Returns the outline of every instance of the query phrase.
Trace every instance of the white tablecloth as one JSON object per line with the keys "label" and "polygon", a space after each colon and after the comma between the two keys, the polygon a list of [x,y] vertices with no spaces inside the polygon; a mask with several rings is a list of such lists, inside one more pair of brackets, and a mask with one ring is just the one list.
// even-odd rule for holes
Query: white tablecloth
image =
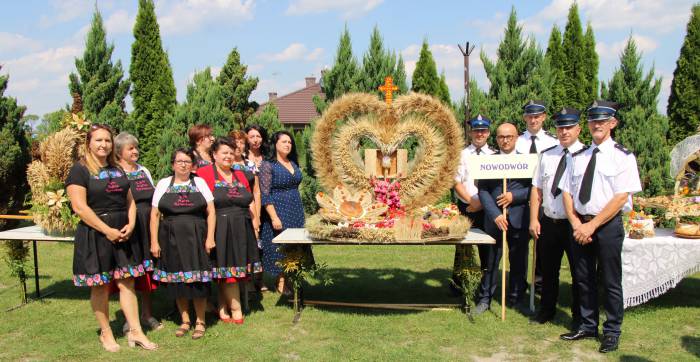
{"label": "white tablecloth", "polygon": [[652,238],[636,239],[625,238],[622,250],[622,280],[624,304],[625,308],[635,306],[657,297],[674,287],[685,277],[700,271],[700,239],[684,239],[673,236],[671,229],[655,229],[656,236]]}

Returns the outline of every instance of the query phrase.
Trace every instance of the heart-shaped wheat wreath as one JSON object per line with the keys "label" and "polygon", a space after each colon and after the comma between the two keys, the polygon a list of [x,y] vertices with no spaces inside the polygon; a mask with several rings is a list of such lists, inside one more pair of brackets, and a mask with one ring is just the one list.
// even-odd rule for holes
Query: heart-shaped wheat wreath
{"label": "heart-shaped wheat wreath", "polygon": [[371,189],[371,180],[366,176],[359,144],[364,139],[372,140],[384,155],[389,155],[396,151],[402,143],[411,137],[415,138],[418,144],[414,158],[408,162],[408,175],[403,175],[400,197],[407,210],[418,208],[435,202],[452,187],[459,162],[459,155],[463,145],[463,134],[451,110],[434,97],[415,93],[397,97],[393,104],[388,105],[370,94],[352,93],[343,96],[329,105],[319,121],[312,139],[313,165],[322,188],[330,191],[340,184],[356,190],[367,191]]}

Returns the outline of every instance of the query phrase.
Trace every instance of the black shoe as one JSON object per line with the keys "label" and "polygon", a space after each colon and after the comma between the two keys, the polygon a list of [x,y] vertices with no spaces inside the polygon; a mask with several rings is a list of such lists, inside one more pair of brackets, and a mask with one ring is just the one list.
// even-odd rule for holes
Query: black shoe
{"label": "black shoe", "polygon": [[614,351],[618,349],[619,341],[619,336],[608,335],[604,337],[599,348],[599,352],[604,353],[606,353]]}
{"label": "black shoe", "polygon": [[540,311],[530,320],[535,323],[544,324],[550,321],[554,318],[554,313],[544,312]]}
{"label": "black shoe", "polygon": [[476,306],[473,313],[474,315],[478,315],[482,314],[490,309],[490,307],[488,304],[481,302],[476,305]]}
{"label": "black shoe", "polygon": [[560,339],[567,341],[574,341],[587,338],[595,338],[599,337],[597,332],[592,332],[580,330],[577,331],[574,331],[560,335]]}
{"label": "black shoe", "polygon": [[531,309],[530,310],[529,303],[523,300],[512,305],[511,304],[512,308],[519,312],[521,314],[528,317],[533,315],[534,314],[532,310]]}

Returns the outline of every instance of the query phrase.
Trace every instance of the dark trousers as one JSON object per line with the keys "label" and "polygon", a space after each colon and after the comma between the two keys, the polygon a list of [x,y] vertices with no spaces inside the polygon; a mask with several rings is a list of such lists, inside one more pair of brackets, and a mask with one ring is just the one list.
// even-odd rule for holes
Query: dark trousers
{"label": "dark trousers", "polygon": [[[472,227],[483,230],[484,218],[484,214],[483,210],[474,213],[466,211],[468,205],[459,200],[458,199],[457,206],[461,214],[469,218],[472,222]],[[464,249],[469,246],[463,245],[456,245],[455,248],[452,277],[456,284],[460,285],[456,275],[457,271],[461,268],[465,254]],[[482,254],[482,250],[485,245],[478,245],[479,254],[480,260],[484,260]]]}
{"label": "dark trousers", "polygon": [[[509,252],[510,273],[508,277],[507,303],[511,305],[521,302],[524,298],[527,288],[527,262],[530,238],[527,230],[519,229],[515,229],[510,225],[506,236],[508,244]],[[503,254],[502,241],[502,233],[494,224],[490,223],[486,226],[486,232],[496,240],[496,245],[484,245],[484,253],[480,252],[483,273],[477,299],[479,303],[485,303],[490,305],[491,301],[496,294],[498,283],[499,265]]]}
{"label": "dark trousers", "polygon": [[568,259],[572,272],[572,282],[571,286],[572,294],[571,310],[574,329],[578,328],[580,321],[580,311],[579,294],[577,284],[577,279],[573,270],[573,246],[574,242],[571,225],[567,219],[552,219],[543,215],[540,223],[541,229],[540,237],[537,242],[537,247],[540,251],[540,263],[542,270],[542,287],[541,294],[540,313],[554,316],[559,292],[559,277],[562,257],[565,253]]}
{"label": "dark trousers", "polygon": [[574,272],[576,277],[580,295],[581,324],[580,329],[585,331],[598,332],[599,316],[598,289],[599,285],[597,277],[600,273],[600,282],[603,289],[604,300],[603,305],[606,311],[607,318],[603,325],[603,335],[619,336],[621,332],[621,326],[623,318],[623,307],[621,253],[622,245],[624,238],[624,231],[622,218],[619,214],[597,229],[592,236],[592,242],[585,245],[573,243]]}

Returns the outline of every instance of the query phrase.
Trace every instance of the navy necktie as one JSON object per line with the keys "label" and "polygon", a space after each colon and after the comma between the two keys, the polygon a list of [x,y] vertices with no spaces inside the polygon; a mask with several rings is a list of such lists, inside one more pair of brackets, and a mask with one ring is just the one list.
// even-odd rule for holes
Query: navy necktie
{"label": "navy necktie", "polygon": [[564,148],[563,153],[558,164],[554,177],[553,183],[551,189],[552,196],[556,198],[561,192],[558,186],[565,170],[566,166],[566,156],[568,152],[568,149]]}
{"label": "navy necktie", "polygon": [[600,149],[596,147],[597,148],[593,149],[591,157],[585,171],[583,178],[582,183],[579,194],[579,200],[582,204],[586,204],[590,200],[592,188],[593,178],[595,172],[596,160],[596,156]]}
{"label": "navy necktie", "polygon": [[537,153],[537,150],[535,140],[537,136],[532,135],[530,138],[531,138],[531,143],[529,151],[530,154]]}

